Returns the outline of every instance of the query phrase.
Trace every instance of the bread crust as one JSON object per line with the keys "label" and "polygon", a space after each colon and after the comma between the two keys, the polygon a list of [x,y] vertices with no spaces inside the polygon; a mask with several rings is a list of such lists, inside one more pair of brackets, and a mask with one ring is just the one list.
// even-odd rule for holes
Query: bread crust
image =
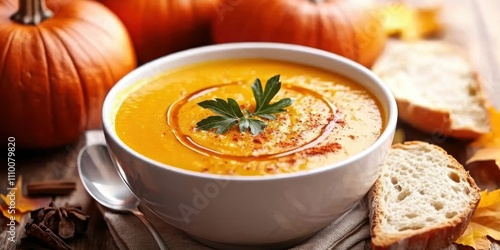
{"label": "bread crust", "polygon": [[[490,131],[476,127],[453,127],[454,124],[449,111],[434,109],[413,103],[396,95],[395,97],[398,107],[399,117],[405,122],[418,129],[428,133],[434,133],[460,139],[474,139]],[[484,87],[476,70],[475,69],[473,77],[476,88],[472,95],[479,101],[484,110],[487,110],[488,106],[488,102],[484,91]],[[442,43],[441,46],[445,46],[451,51],[460,55],[468,61],[471,66],[471,70],[473,70],[469,58],[458,46]],[[376,63],[372,69],[376,73],[377,73],[386,66],[383,65],[391,61],[386,59]],[[419,41],[413,43],[437,43],[434,41]],[[489,127],[489,119],[484,121],[484,126]],[[387,77],[383,73],[379,73],[381,78]],[[397,42],[393,41],[387,45],[389,47],[391,43],[399,43]]]}
{"label": "bread crust", "polygon": [[474,197],[469,203],[465,213],[456,216],[451,220],[446,223],[436,225],[432,227],[424,228],[406,233],[400,233],[392,235],[384,233],[380,227],[381,219],[384,215],[384,211],[379,207],[379,199],[382,199],[382,185],[379,177],[369,194],[369,201],[370,211],[369,215],[371,227],[372,247],[373,250],[399,249],[422,250],[428,249],[430,250],[443,249],[447,247],[458,239],[466,229],[472,215],[480,200],[480,190],[468,173],[458,161],[441,148],[437,146],[423,142],[415,141],[392,145],[394,149],[406,149],[413,146],[426,147],[430,147],[434,150],[440,151],[443,155],[443,157],[447,157],[451,163],[451,167],[464,176],[469,184]]}
{"label": "bread crust", "polygon": [[398,113],[401,120],[422,131],[432,134],[443,135],[459,139],[475,139],[488,131],[483,131],[470,127],[457,129],[452,127],[452,120],[449,113],[445,111],[433,110],[417,105],[411,103],[406,100],[396,99],[398,106]]}

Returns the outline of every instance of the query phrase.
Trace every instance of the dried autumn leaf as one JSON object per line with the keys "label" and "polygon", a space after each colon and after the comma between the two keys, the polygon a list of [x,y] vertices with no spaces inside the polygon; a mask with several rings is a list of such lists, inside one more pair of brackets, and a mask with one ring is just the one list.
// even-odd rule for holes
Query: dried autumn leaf
{"label": "dried autumn leaf", "polygon": [[467,160],[467,164],[478,161],[495,161],[496,166],[500,166],[500,147],[494,147],[492,148],[484,148],[477,150],[473,156]]}
{"label": "dried autumn leaf", "polygon": [[22,175],[17,181],[16,186],[9,190],[7,194],[0,194],[0,198],[3,200],[3,204],[0,207],[2,211],[3,216],[9,219],[14,216],[17,222],[20,222],[22,215],[33,210],[46,206],[51,202],[52,198],[29,198],[22,195],[23,188],[22,187]]}
{"label": "dried autumn leaf", "polygon": [[456,243],[464,245],[470,246],[477,250],[489,250],[491,245],[490,240],[486,237],[488,236],[496,240],[500,240],[500,188],[492,192],[486,190],[481,193],[481,199],[465,231],[459,239],[457,239]]}
{"label": "dried autumn leaf", "polygon": [[[484,172],[482,168],[490,167],[491,164],[495,164],[498,170],[500,170],[500,112],[496,110],[492,107],[490,107],[489,110],[491,129],[490,133],[483,135],[469,145],[468,151],[469,150],[475,153],[466,162],[468,167],[470,171],[480,172]],[[486,176],[486,179],[475,179],[478,184],[482,182],[495,183],[500,183],[500,179],[498,179],[498,174],[493,174],[490,169],[490,174]]]}
{"label": "dried autumn leaf", "polygon": [[493,190],[500,189],[500,168],[496,165],[494,161],[488,160],[490,161],[480,161],[472,162],[466,165],[466,169],[468,170],[470,175],[474,180],[478,186],[483,190]]}

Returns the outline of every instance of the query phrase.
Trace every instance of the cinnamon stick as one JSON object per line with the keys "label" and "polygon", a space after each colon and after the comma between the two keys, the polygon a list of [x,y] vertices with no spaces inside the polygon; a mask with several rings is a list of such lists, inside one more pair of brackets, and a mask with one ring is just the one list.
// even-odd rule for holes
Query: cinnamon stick
{"label": "cinnamon stick", "polygon": [[27,196],[48,196],[65,195],[69,194],[76,189],[76,183],[72,181],[50,180],[41,182],[33,183],[29,183],[27,186]]}
{"label": "cinnamon stick", "polygon": [[39,225],[31,223],[26,224],[26,234],[28,237],[32,237],[53,249],[60,250],[68,250],[73,249],[68,245],[60,238],[56,235],[48,228],[45,225],[41,224]]}

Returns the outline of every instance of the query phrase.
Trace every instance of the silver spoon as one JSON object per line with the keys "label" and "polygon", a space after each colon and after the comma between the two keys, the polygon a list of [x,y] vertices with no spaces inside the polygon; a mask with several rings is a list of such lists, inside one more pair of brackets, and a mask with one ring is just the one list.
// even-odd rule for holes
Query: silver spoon
{"label": "silver spoon", "polygon": [[149,220],[138,209],[139,201],[124,183],[114,165],[115,163],[111,158],[105,145],[90,145],[81,149],[78,158],[78,169],[80,177],[85,188],[94,199],[102,205],[116,211],[128,211],[133,213],[148,229],[156,241],[161,250],[166,250],[168,249],[160,235]]}

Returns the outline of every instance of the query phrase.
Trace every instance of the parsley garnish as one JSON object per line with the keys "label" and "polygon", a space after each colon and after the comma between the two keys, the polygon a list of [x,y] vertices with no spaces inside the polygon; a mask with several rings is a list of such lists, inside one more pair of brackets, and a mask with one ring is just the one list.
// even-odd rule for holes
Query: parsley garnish
{"label": "parsley garnish", "polygon": [[[210,116],[197,123],[197,129],[207,130],[216,129],[216,134],[223,134],[238,123],[241,134],[249,129],[253,135],[259,134],[268,124],[260,119],[276,120],[275,113],[286,112],[284,108],[290,106],[293,101],[289,98],[282,99],[277,102],[269,104],[281,88],[280,76],[276,75],[268,79],[264,91],[260,80],[258,77],[251,86],[257,106],[252,114],[246,109],[242,111],[238,103],[233,98],[228,98],[227,101],[220,99],[201,101],[198,105],[219,114],[218,116]],[[262,118],[257,120],[257,117]]]}

